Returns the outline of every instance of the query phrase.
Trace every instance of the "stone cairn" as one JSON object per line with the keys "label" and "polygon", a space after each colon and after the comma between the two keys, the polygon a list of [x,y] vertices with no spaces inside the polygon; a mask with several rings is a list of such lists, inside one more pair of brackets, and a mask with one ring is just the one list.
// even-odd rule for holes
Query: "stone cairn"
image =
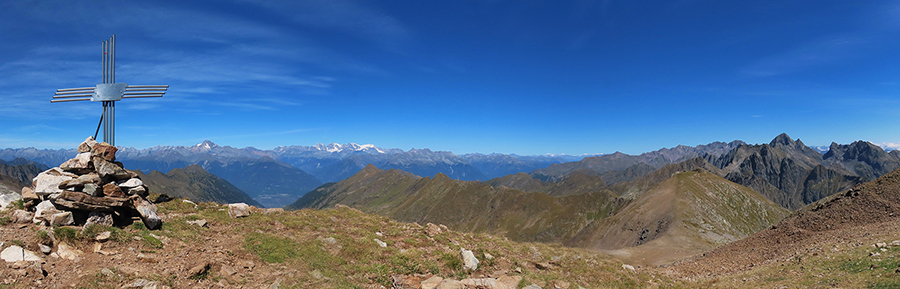
{"label": "stone cairn", "polygon": [[110,226],[129,223],[136,214],[149,229],[158,229],[162,223],[155,205],[146,199],[149,191],[135,172],[124,169],[123,164],[115,161],[117,148],[105,142],[99,143],[89,136],[77,149],[78,153],[75,157],[55,167],[41,173],[33,179],[32,187],[26,187],[22,189],[23,204],[30,215],[33,211],[32,221],[37,224],[43,224],[52,226],[84,224],[98,224]]}

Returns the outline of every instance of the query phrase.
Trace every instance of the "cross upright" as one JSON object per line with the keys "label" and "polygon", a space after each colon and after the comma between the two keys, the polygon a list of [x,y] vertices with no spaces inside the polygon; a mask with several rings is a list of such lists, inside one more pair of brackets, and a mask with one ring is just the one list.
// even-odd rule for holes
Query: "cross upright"
{"label": "cross upright", "polygon": [[104,134],[104,141],[115,146],[115,102],[125,98],[163,97],[169,85],[129,85],[126,83],[115,83],[115,34],[109,39],[102,42],[102,57],[103,73],[102,83],[92,87],[58,89],[50,103],[60,102],[81,101],[89,100],[95,102],[102,102],[103,108],[103,113],[94,136],[95,139],[102,123]]}

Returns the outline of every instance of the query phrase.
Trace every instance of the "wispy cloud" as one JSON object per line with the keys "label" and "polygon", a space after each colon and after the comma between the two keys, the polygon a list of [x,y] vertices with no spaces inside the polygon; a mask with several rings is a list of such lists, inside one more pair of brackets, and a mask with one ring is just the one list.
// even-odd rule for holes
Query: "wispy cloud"
{"label": "wispy cloud", "polygon": [[860,50],[868,41],[860,37],[848,36],[840,36],[822,40],[814,41],[779,54],[774,55],[758,60],[741,70],[742,73],[752,76],[774,76],[799,72],[805,70],[814,68],[841,60],[857,57],[861,54]]}
{"label": "wispy cloud", "polygon": [[894,143],[888,142],[883,142],[879,144],[878,145],[887,151],[896,150],[900,149],[900,142],[892,142]]}

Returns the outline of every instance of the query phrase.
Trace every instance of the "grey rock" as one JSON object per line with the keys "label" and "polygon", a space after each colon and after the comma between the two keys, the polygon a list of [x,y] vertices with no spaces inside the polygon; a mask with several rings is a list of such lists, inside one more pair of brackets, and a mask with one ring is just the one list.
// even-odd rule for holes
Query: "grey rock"
{"label": "grey rock", "polygon": [[104,242],[109,240],[111,236],[111,232],[109,231],[104,231],[102,232],[97,234],[94,238],[94,240],[100,242]]}
{"label": "grey rock", "polygon": [[123,190],[138,187],[143,185],[143,182],[138,178],[130,178],[130,179],[123,181],[117,182],[116,184],[121,188],[123,188]]}
{"label": "grey rock", "polygon": [[50,254],[52,251],[52,247],[39,243],[38,242],[38,246],[41,252],[46,255],[46,254]]}
{"label": "grey rock", "polygon": [[542,289],[541,287],[535,284],[531,284],[531,285],[526,286],[521,289]]}
{"label": "grey rock", "polygon": [[434,288],[439,289],[460,289],[465,288],[464,286],[460,281],[451,279],[444,279]]}
{"label": "grey rock", "polygon": [[162,221],[157,212],[157,207],[142,197],[137,196],[133,196],[131,199],[133,203],[133,207],[137,210],[143,222],[147,228],[152,230],[159,229],[162,223]]}
{"label": "grey rock", "polygon": [[38,204],[35,208],[35,213],[33,218],[33,222],[37,224],[41,223],[45,221],[49,222],[50,218],[53,214],[62,212],[58,210],[51,201],[47,200]]}
{"label": "grey rock", "polygon": [[100,188],[97,184],[89,183],[88,184],[84,184],[84,186],[82,189],[83,192],[91,196],[96,197],[103,197],[102,190],[98,189]]}
{"label": "grey rock", "polygon": [[92,158],[94,167],[97,172],[102,179],[121,180],[127,179],[131,177],[130,173],[119,165],[99,157]]}

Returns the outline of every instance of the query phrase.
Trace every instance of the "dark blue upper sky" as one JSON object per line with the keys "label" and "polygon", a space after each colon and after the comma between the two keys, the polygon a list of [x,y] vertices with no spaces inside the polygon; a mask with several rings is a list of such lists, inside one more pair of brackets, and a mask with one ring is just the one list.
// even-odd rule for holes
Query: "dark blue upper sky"
{"label": "dark blue upper sky", "polygon": [[383,148],[427,148],[463,153],[572,154],[624,152],[634,154],[682,144],[691,145],[739,139],[751,143],[767,142],[783,131],[811,146],[865,140],[890,147],[900,143],[900,2],[882,1],[322,1],[5,1],[0,6],[0,92],[4,105],[0,107],[0,147],[70,148],[94,132],[102,110],[99,102],[48,103],[57,88],[93,86],[101,81],[100,42],[117,34],[117,82],[171,85],[164,98],[122,100],[117,105],[117,145],[142,148],[160,145],[191,145],[207,139],[222,145],[268,149],[279,146],[337,142],[371,143]]}

